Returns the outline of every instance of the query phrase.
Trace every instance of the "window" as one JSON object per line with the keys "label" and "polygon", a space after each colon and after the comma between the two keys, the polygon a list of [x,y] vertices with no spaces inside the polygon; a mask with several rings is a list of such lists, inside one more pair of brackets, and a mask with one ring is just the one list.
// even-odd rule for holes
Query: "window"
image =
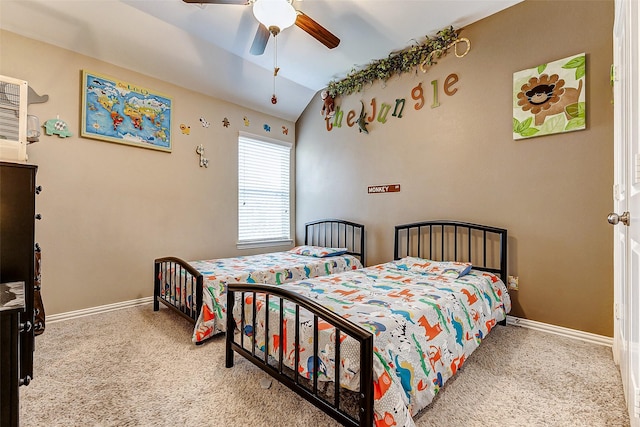
{"label": "window", "polygon": [[253,247],[288,244],[292,244],[291,233],[290,185],[291,175],[290,161],[292,144],[288,143],[259,137],[240,132],[239,141],[238,162],[238,247]]}

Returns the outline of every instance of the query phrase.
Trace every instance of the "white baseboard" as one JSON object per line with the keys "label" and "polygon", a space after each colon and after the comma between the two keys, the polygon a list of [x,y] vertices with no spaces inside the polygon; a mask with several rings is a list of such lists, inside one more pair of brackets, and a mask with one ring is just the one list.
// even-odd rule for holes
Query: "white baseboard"
{"label": "white baseboard", "polygon": [[153,302],[153,296],[147,297],[105,305],[79,310],[46,316],[46,323],[53,323],[66,320],[69,320],[86,316],[118,310],[151,303]]}
{"label": "white baseboard", "polygon": [[539,331],[558,335],[591,343],[612,347],[613,343],[613,338],[558,326],[512,316],[507,316],[507,324],[528,328]]}
{"label": "white baseboard", "polygon": [[[613,338],[544,323],[512,316],[507,316],[507,324],[517,326],[528,328],[539,331],[563,336],[569,338],[576,339],[596,344],[612,347],[613,342]],[[142,298],[79,310],[46,316],[47,323],[53,323],[111,311],[153,303],[153,296]]]}

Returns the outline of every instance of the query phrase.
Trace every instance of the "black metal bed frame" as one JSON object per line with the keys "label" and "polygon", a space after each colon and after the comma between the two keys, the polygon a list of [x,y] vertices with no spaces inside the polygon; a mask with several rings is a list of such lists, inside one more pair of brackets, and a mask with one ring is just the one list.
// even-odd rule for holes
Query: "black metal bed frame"
{"label": "black metal bed frame", "polygon": [[405,256],[413,256],[438,261],[450,261],[471,262],[474,269],[490,272],[499,275],[503,282],[507,283],[507,240],[508,234],[506,229],[458,221],[436,220],[437,221],[421,222],[395,226],[394,253],[394,259],[398,260]]}
{"label": "black metal bed frame", "polygon": [[329,247],[343,247],[347,248],[347,254],[355,256],[359,258],[363,266],[365,266],[365,253],[364,226],[360,224],[344,220],[333,219],[332,218],[305,223],[305,244]]}
{"label": "black metal bed frame", "polygon": [[[305,297],[272,285],[239,283],[227,285],[227,313],[234,313],[234,305],[239,304],[241,314],[240,331],[244,330],[246,323],[244,315],[246,302],[244,296],[251,293],[252,326],[255,332],[257,294],[265,297],[267,306],[271,297],[279,300],[279,354],[270,356],[267,344],[264,351],[256,351],[255,341],[251,340],[251,350],[245,349],[244,334],[240,332],[240,343],[235,333],[237,326],[233,315],[227,315],[226,352],[225,366],[230,369],[234,364],[234,352],[238,353],[338,421],[347,426],[371,427],[373,423],[373,339],[372,333]],[[295,305],[295,367],[299,361],[299,314],[301,308],[312,314],[314,341],[313,358],[318,361],[318,325],[319,319],[330,324],[337,330],[334,360],[340,360],[339,338],[342,333],[348,335],[360,343],[360,384],[371,384],[368,388],[361,386],[357,396],[357,417],[340,405],[342,390],[337,380],[333,383],[333,403],[319,394],[317,375],[313,375],[312,386],[307,385],[308,380],[299,378],[297,371],[291,376],[283,365],[283,307],[286,301]],[[460,261],[466,255],[465,261],[472,262],[473,268],[499,274],[504,282],[507,271],[507,230],[493,227],[461,222],[438,220],[396,226],[394,249],[395,260],[405,256],[426,256],[426,247],[429,246],[429,256],[439,254],[439,260]],[[335,378],[340,378],[340,363],[335,363]],[[268,336],[268,316],[265,320],[265,336]],[[478,244],[482,256],[477,256],[474,249]],[[491,255],[497,255],[496,268]],[[494,254],[493,247],[496,242],[498,246]]]}
{"label": "black metal bed frame", "polygon": [[[153,307],[154,311],[158,311],[160,302],[173,310],[192,323],[196,322],[202,308],[203,300],[203,275],[187,261],[177,257],[162,257],[154,260],[154,290]],[[347,254],[358,257],[363,265],[365,265],[365,230],[364,225],[349,221],[337,219],[326,219],[305,223],[305,245],[327,246],[334,247],[347,247]],[[163,279],[170,273],[170,285],[167,292],[162,293]],[[185,299],[190,300],[189,304],[183,304],[180,295]]]}
{"label": "black metal bed frame", "polygon": [[[272,285],[252,284],[248,290],[243,284],[228,284],[227,300],[228,313],[233,313],[233,308],[236,302],[235,296],[236,291],[241,292],[241,301],[242,318],[240,326],[241,331],[247,325],[244,313],[245,292],[252,294],[252,315],[251,325],[254,331],[256,330],[257,293],[265,294],[265,304],[269,306],[269,299],[273,297],[279,299],[279,332],[280,340],[276,366],[270,363],[269,345],[264,346],[266,351],[256,352],[255,340],[251,340],[251,351],[245,349],[244,334],[240,334],[240,344],[233,339],[236,326],[233,315],[227,315],[227,334],[225,364],[228,369],[234,366],[233,351],[237,352],[307,400],[346,426],[371,426],[373,422],[373,387],[363,387],[359,395],[360,420],[358,420],[346,410],[340,407],[341,392],[338,380],[334,382],[333,403],[322,397],[318,385],[318,376],[314,374],[311,386],[304,384],[309,382],[299,376],[297,369],[286,371],[283,360],[283,325],[285,300],[295,303],[295,345],[294,366],[298,366],[300,360],[299,349],[300,308],[308,310],[313,316],[314,352],[314,360],[318,360],[319,318],[330,324],[336,331],[334,360],[340,361],[340,338],[343,334],[352,337],[360,344],[360,384],[373,384],[373,334],[356,324],[352,323],[306,297]],[[265,337],[269,336],[269,310],[265,310]],[[334,378],[340,378],[340,363],[335,362]]]}

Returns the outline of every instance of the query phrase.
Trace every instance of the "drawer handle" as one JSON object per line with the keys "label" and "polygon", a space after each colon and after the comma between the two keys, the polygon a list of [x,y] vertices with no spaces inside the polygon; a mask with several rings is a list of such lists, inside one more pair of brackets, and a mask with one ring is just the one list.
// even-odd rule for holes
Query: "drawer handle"
{"label": "drawer handle", "polygon": [[23,332],[27,332],[31,331],[32,325],[31,321],[27,321],[23,323],[20,323],[19,327],[19,331],[22,333]]}
{"label": "drawer handle", "polygon": [[31,381],[31,377],[28,375],[24,378],[19,379],[19,386],[28,386]]}

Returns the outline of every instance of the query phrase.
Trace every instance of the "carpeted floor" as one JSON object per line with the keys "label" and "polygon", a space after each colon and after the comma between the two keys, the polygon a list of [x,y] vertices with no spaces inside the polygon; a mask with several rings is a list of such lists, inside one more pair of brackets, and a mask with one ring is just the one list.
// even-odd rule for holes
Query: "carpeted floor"
{"label": "carpeted floor", "polygon": [[[21,388],[21,427],[123,426],[299,426],[327,427],[339,425],[335,421],[275,381],[269,389],[263,389],[259,382],[269,376],[236,354],[235,368],[224,368],[224,338],[219,336],[201,347],[190,343],[191,329],[187,321],[164,308],[154,314],[151,304],[135,307],[47,325],[46,333],[36,338],[34,378],[29,386]],[[416,418],[417,427],[500,426],[604,426],[629,426],[619,371],[613,362],[610,348],[513,326],[494,329],[454,378],[449,381],[431,405]]]}

